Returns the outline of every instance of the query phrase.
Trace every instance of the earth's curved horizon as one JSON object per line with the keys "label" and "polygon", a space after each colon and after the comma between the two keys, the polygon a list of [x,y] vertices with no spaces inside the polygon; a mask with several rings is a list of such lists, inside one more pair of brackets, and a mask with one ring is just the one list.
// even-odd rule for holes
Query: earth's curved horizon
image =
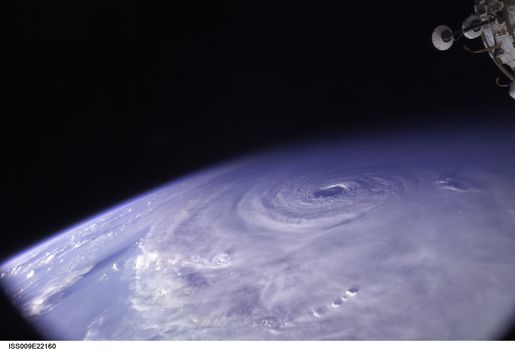
{"label": "earth's curved horizon", "polygon": [[386,340],[409,339],[493,339],[504,332],[515,312],[515,143],[507,131],[466,133],[412,134],[388,138],[362,139],[288,147],[221,164],[171,182],[90,219],[5,261],[0,268],[1,285],[25,318],[49,339],[193,339],[245,339],[342,339]]}

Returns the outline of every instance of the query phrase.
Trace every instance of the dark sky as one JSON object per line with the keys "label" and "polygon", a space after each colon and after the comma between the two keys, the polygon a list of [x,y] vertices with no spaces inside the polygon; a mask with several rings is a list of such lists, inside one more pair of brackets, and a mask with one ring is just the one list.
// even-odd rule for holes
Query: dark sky
{"label": "dark sky", "polygon": [[[490,125],[503,122],[513,115],[515,104],[494,82],[500,74],[487,55],[470,55],[458,45],[450,52],[441,53],[432,48],[430,37],[434,26],[445,23],[457,28],[473,9],[473,0],[397,1],[344,1],[325,3],[317,1],[229,2],[213,0],[172,2],[157,8],[140,1],[134,5],[69,1],[64,4],[9,2],[0,13],[0,79],[4,87],[1,118],[3,212],[2,259],[98,212],[171,179],[220,161],[257,150],[330,133],[345,137],[353,133],[411,131],[421,128],[456,128],[466,125]],[[27,337],[29,331],[13,320],[13,326],[2,329],[2,338]],[[470,47],[481,48],[480,41],[469,42]]]}

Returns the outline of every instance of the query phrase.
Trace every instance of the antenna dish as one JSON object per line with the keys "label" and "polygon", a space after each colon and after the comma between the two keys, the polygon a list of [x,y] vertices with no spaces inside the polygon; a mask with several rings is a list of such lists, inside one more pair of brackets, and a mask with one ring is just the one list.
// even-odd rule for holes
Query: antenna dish
{"label": "antenna dish", "polygon": [[441,51],[445,51],[451,48],[454,42],[454,36],[452,31],[449,27],[444,25],[439,25],[441,26],[436,27],[432,34],[432,42],[435,48]]}
{"label": "antenna dish", "polygon": [[480,37],[483,32],[483,28],[481,19],[476,15],[472,15],[465,19],[465,20],[462,25],[462,30],[465,37],[469,39],[475,39],[479,37]]}

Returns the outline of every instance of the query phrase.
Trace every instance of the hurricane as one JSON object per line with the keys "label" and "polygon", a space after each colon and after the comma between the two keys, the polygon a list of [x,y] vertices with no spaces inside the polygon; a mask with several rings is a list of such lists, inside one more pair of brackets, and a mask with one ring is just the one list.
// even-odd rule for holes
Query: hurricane
{"label": "hurricane", "polygon": [[217,339],[382,339],[489,339],[497,336],[515,311],[515,235],[515,167],[498,159],[510,153],[494,142],[473,152],[446,141],[429,148],[424,143],[402,142],[359,144],[337,142],[265,152],[224,163],[174,181],[95,216],[2,263],[0,282],[16,307],[46,338],[71,339],[177,339],[194,340]]}

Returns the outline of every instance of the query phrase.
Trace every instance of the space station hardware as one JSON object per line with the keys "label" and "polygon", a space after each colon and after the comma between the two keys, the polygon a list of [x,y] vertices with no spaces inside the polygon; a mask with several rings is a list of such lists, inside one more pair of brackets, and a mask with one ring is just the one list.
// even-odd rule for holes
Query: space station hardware
{"label": "space station hardware", "polygon": [[472,39],[481,38],[484,48],[473,50],[464,45],[464,48],[468,51],[475,54],[485,53],[489,55],[495,64],[508,80],[502,83],[501,78],[497,78],[496,82],[498,86],[508,88],[510,96],[515,100],[515,0],[474,0],[474,14],[465,19],[460,29],[455,31],[451,30],[448,26],[442,25],[436,27],[432,34],[432,42],[436,49],[443,51],[450,49],[454,43],[464,37],[468,39]]}

